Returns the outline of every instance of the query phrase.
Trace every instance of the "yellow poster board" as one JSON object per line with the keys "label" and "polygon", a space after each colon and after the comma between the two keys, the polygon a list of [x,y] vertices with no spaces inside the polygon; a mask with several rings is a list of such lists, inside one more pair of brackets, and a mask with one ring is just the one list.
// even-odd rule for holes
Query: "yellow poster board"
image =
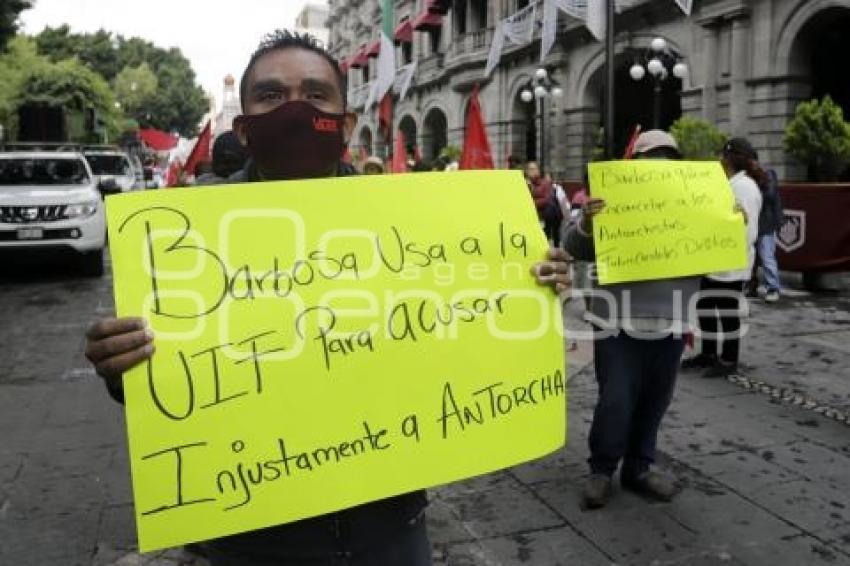
{"label": "yellow poster board", "polygon": [[145,316],[156,334],[154,359],[124,376],[134,497],[140,548],[145,551],[281,524],[500,469],[550,453],[565,444],[565,368],[560,304],[552,291],[535,283],[529,268],[545,258],[547,246],[520,173],[493,171],[360,177],[137,192],[107,198],[108,222],[118,316]]}
{"label": "yellow poster board", "polygon": [[592,163],[588,166],[592,197],[606,200],[605,209],[593,220],[593,233],[599,282],[605,284],[662,279],[741,269],[747,266],[745,226],[742,215],[734,210],[734,195],[722,167],[716,162],[691,162],[648,159]]}

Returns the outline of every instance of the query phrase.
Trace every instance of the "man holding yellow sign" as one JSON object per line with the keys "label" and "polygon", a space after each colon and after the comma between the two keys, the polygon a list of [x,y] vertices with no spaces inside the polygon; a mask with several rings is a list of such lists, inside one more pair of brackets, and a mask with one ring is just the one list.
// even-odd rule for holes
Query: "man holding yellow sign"
{"label": "man holding yellow sign", "polygon": [[[370,245],[334,251],[326,241],[302,257],[293,256],[272,228],[290,220],[289,210],[272,209],[282,195],[311,214],[317,225],[304,227],[303,240],[340,226],[323,226],[321,210],[337,210],[326,219],[366,216],[380,199],[411,205],[409,195],[386,193],[393,179],[381,178],[371,187],[351,179],[327,184],[257,184],[247,187],[163,193],[154,205],[146,193],[109,201],[115,277],[127,289],[115,299],[119,313],[146,312],[170,332],[158,339],[155,359],[153,331],[138,317],[102,320],[89,328],[86,353],[114,397],[127,400],[137,519],[143,551],[215,535],[206,547],[213,564],[285,565],[289,564],[428,565],[432,558],[423,518],[426,499],[422,490],[403,493],[399,487],[416,471],[394,459],[391,470],[384,464],[387,451],[435,456],[420,487],[462,478],[462,445],[449,450],[448,440],[490,438],[481,427],[488,426],[507,440],[533,436],[506,449],[483,445],[476,474],[543,454],[563,444],[564,395],[562,341],[549,324],[535,341],[507,343],[489,364],[499,320],[513,326],[535,321],[518,303],[523,294],[475,292],[472,273],[450,303],[410,295],[408,267],[416,274],[450,264],[471,268],[472,258],[491,258],[484,267],[497,268],[508,259],[545,255],[545,243],[540,233],[525,234],[504,222],[489,227],[447,216],[446,241],[424,242],[423,226],[413,235],[394,225],[369,227]],[[241,84],[243,113],[233,124],[251,157],[249,165],[229,183],[339,177],[341,157],[355,120],[345,109],[345,80],[336,62],[310,37],[279,32],[268,37],[252,57]],[[255,328],[258,320],[272,320],[285,301],[312,300],[320,283],[332,292],[346,290],[347,281],[359,281],[368,263],[376,267],[375,286],[392,294],[380,316],[383,335],[368,327],[348,328],[339,313],[328,306],[303,304],[287,316],[295,321],[284,330]],[[415,401],[432,391],[389,370],[441,379],[440,406],[420,421],[412,413],[397,421],[398,430],[382,426],[381,418],[400,417],[392,400]],[[468,383],[445,374],[459,363],[450,343],[433,345],[433,356],[415,357],[427,339],[456,330],[478,345]],[[264,215],[281,214],[267,234],[250,226],[227,237],[216,234],[240,220],[232,215],[234,189],[255,206],[253,224]],[[533,270],[536,282],[562,292],[569,287],[565,252],[553,249]],[[323,444],[305,445],[331,426],[318,421],[317,400],[336,408],[327,418],[358,417],[345,436],[322,437]],[[438,219],[446,194],[460,187],[420,182],[437,196],[420,201],[421,215]],[[196,331],[209,341],[224,333],[212,347],[188,349],[177,335],[191,335],[198,321],[216,320]],[[255,421],[231,422],[213,412],[239,404],[256,410]],[[524,192],[518,178],[492,177],[498,192],[509,200]],[[531,202],[510,202],[521,226],[535,226]],[[194,287],[170,289],[162,272],[197,279]],[[225,244],[237,247],[247,261],[232,267]],[[327,477],[328,495],[299,489]],[[535,423],[561,423],[541,442]],[[371,371],[376,352],[386,358],[386,371]],[[279,432],[284,417],[302,426]],[[500,376],[524,372],[523,382],[511,382]],[[260,448],[245,438],[265,432]],[[437,431],[434,439],[424,438],[425,422]],[[295,372],[267,371],[292,362]],[[364,197],[342,200],[348,189]],[[525,297],[537,300],[539,293],[525,288]],[[155,449],[166,435],[172,444]],[[361,474],[347,473],[355,461]],[[317,193],[305,195],[303,189],[314,186]],[[459,457],[439,462],[437,455]],[[209,515],[191,514],[212,507]]]}
{"label": "man holding yellow sign", "polygon": [[594,327],[594,362],[600,392],[589,437],[591,475],[584,490],[584,503],[589,509],[605,506],[611,491],[611,477],[621,463],[620,478],[623,487],[666,502],[672,499],[678,490],[674,480],[652,470],[658,429],[671,400],[684,343],[683,335],[688,329],[701,274],[746,265],[745,231],[740,216],[733,212],[734,204],[729,185],[718,163],[682,163],[676,141],[666,132],[654,130],[641,133],[634,147],[635,160],[590,164],[589,173],[592,198],[585,207],[583,217],[567,231],[566,250],[577,260],[595,262],[595,274],[588,319]]}

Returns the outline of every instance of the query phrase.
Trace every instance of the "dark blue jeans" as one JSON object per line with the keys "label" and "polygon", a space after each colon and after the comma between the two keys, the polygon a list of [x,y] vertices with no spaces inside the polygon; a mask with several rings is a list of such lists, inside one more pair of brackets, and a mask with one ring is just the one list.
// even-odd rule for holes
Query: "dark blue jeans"
{"label": "dark blue jeans", "polygon": [[432,549],[427,534],[424,512],[425,500],[424,492],[416,492],[406,495],[364,505],[324,516],[207,542],[203,545],[213,566],[431,566]]}
{"label": "dark blue jeans", "polygon": [[657,434],[660,423],[671,401],[675,386],[676,376],[684,346],[684,340],[680,337],[669,336],[659,339],[640,339],[632,337],[621,331],[618,335],[594,340],[594,362],[599,393],[589,437],[590,458],[589,462],[592,473],[613,475],[622,459],[621,476],[634,476],[648,469],[655,459]]}

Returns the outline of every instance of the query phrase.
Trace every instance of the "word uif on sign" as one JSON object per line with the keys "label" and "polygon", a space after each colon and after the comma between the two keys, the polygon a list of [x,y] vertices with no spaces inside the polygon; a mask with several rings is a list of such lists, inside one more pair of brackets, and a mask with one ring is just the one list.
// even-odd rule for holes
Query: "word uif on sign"
{"label": "word uif on sign", "polygon": [[734,210],[734,195],[719,163],[652,160],[631,160],[593,163],[588,166],[592,196],[606,200],[606,207],[592,222],[599,280],[601,284],[671,278],[745,268],[747,263],[745,229],[742,216]]}
{"label": "word uif on sign", "polygon": [[538,286],[529,271],[547,250],[524,181],[513,172],[462,172],[271,183],[133,193],[108,198],[108,217],[118,315],[146,317],[156,334],[156,351],[151,361],[130,371],[124,379],[133,487],[140,548],[145,551],[281,524],[496,470],[542,456],[565,442],[565,386],[560,307],[551,290]]}

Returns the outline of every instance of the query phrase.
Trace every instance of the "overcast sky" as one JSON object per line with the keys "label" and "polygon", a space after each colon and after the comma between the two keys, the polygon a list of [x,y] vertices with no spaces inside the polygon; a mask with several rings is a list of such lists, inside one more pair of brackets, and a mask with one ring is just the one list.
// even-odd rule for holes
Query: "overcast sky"
{"label": "overcast sky", "polygon": [[177,46],[190,61],[202,87],[220,100],[224,75],[231,73],[238,80],[252,52],[264,34],[275,28],[293,27],[297,15],[307,0],[149,0],[136,1],[116,0],[35,0],[33,8],[22,13],[24,32],[37,35],[45,26],[56,27],[66,22],[74,32],[92,32],[101,28],[127,36],[140,36],[161,47]]}

